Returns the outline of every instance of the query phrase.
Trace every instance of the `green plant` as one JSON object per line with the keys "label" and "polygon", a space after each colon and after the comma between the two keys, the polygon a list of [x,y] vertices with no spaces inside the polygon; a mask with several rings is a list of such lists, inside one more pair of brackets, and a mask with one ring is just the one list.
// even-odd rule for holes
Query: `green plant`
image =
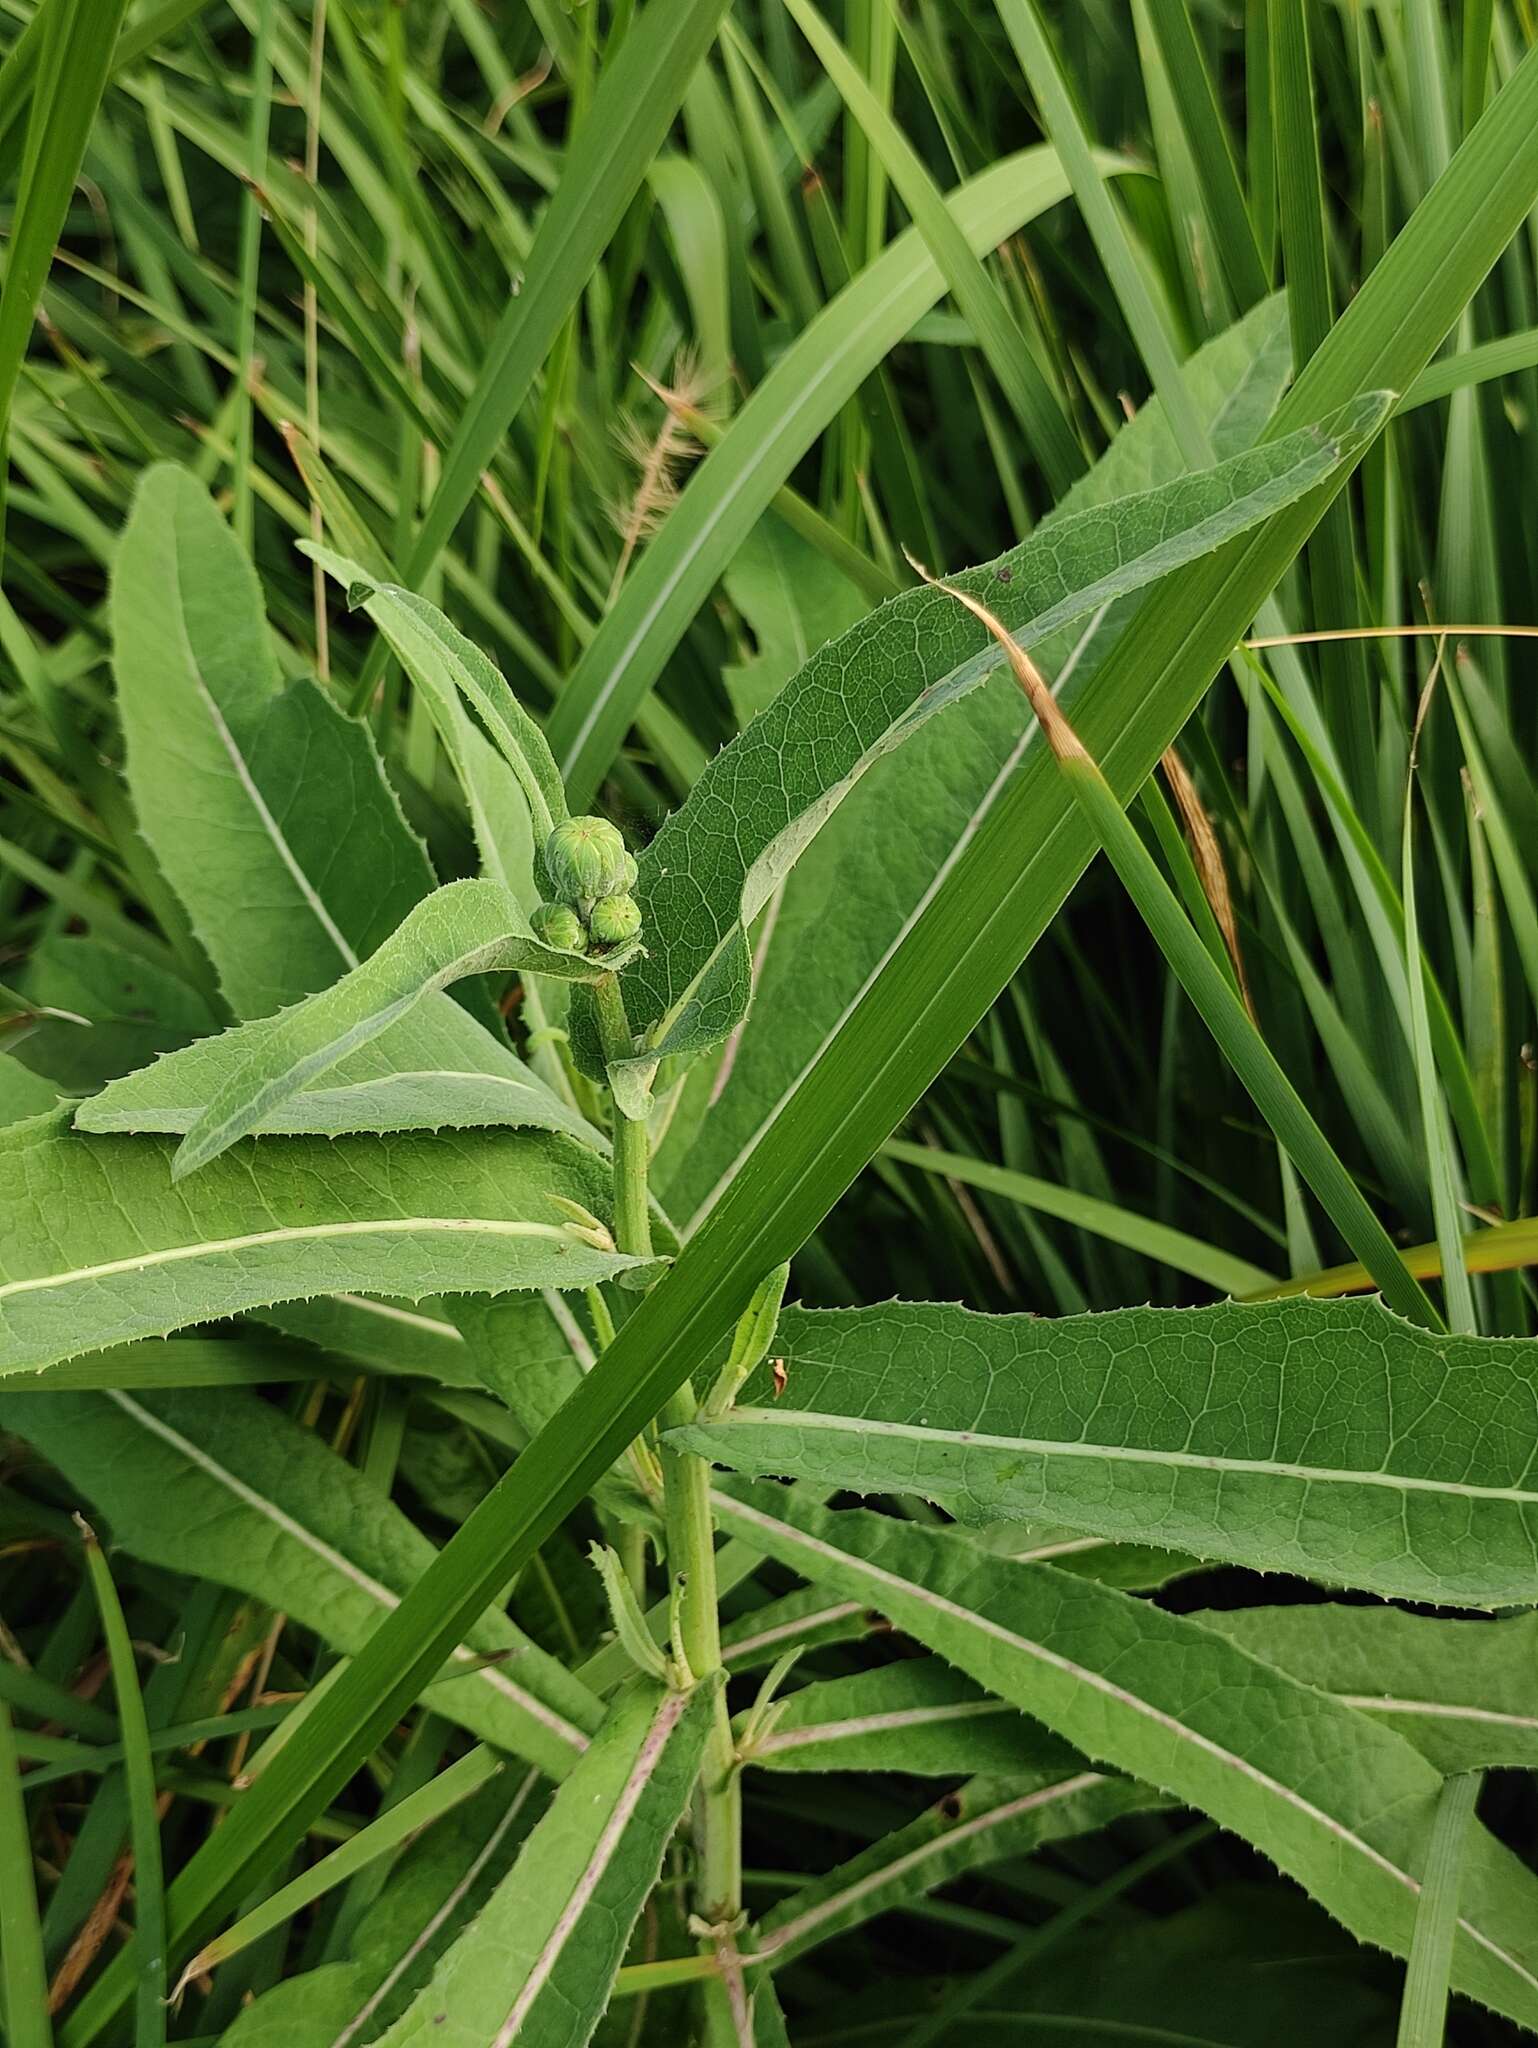
{"label": "green plant", "polygon": [[[15,934],[0,1018],[0,1418],[11,1454],[0,1490],[0,2017],[8,2043],[766,2048],[980,2039],[1506,2041],[1538,2025],[1532,1610],[1538,1609],[1534,1311],[1538,829],[1523,640],[1464,629],[1532,612],[1538,555],[1498,508],[1531,467],[1538,63],[1520,10],[1384,8],[1347,20],[1272,0],[1236,28],[1171,0],[1134,0],[1127,20],[996,8],[540,4],[506,25],[457,0],[434,21],[360,0],[162,5],[92,44],[65,0],[44,0],[0,66],[0,147],[18,202],[0,326],[15,376],[0,675],[0,885]],[[42,278],[80,152],[121,253],[85,210]],[[38,294],[55,360],[23,351]]]}

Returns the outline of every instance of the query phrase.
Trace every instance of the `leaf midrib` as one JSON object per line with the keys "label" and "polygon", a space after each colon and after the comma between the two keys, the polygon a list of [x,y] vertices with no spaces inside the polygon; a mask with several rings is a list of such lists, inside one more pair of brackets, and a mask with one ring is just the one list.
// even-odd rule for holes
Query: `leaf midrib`
{"label": "leaf midrib", "polygon": [[471,1217],[404,1217],[356,1219],[286,1227],[222,1239],[201,1240],[90,1266],[14,1280],[0,1284],[0,1301],[22,1294],[65,1287],[180,1262],[274,1245],[374,1233],[473,1232],[556,1241],[565,1240],[565,1226]]}
{"label": "leaf midrib", "polygon": [[1515,1487],[1478,1486],[1464,1482],[1349,1468],[1316,1467],[1272,1459],[1254,1459],[1051,1438],[1026,1438],[971,1431],[952,1431],[862,1417],[834,1416],[805,1411],[740,1408],[732,1411],[732,1420],[708,1426],[714,1443],[728,1441],[739,1424],[839,1433],[1043,1456],[1102,1460],[1247,1476],[1267,1476],[1307,1483],[1351,1484],[1538,1506],[1538,1491]]}

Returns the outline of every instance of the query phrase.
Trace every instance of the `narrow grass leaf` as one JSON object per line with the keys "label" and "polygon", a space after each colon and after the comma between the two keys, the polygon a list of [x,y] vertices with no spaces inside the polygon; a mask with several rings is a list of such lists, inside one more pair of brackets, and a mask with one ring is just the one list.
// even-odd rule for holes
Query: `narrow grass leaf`
{"label": "narrow grass leaf", "polygon": [[113,1578],[94,1530],[80,1522],[88,1574],[98,1606],[112,1673],[127,1790],[134,1875],[135,1921],[131,1948],[136,1976],[134,2048],[161,2048],[166,2039],[166,1943],[160,1813],[149,1727],[137,1671],[136,1655]]}
{"label": "narrow grass leaf", "polygon": [[502,1759],[491,1749],[478,1745],[428,1782],[388,1807],[350,1839],[281,1887],[204,1948],[182,1970],[183,1985],[233,1957],[378,1860],[400,1849],[402,1845],[497,1777],[506,1768]]}
{"label": "narrow grass leaf", "polygon": [[1222,1294],[1256,1294],[1274,1281],[1244,1259],[1160,1222],[1079,1190],[938,1148],[893,1138],[883,1147],[881,1156],[1012,1201],[1032,1211],[1057,1218],[1081,1230],[1136,1251],[1168,1269],[1190,1275]]}
{"label": "narrow grass leaf", "polygon": [[39,1919],[31,1838],[10,1706],[0,1699],[0,1975],[7,2042],[14,2048],[51,2048],[53,2034],[48,2015],[48,1980]]}
{"label": "narrow grass leaf", "polygon": [[564,161],[561,180],[546,210],[443,461],[441,474],[406,565],[406,582],[415,583],[435,562],[472,498],[653,161],[725,11],[725,0],[652,0],[644,34],[626,37],[604,74]]}
{"label": "narrow grass leaf", "polygon": [[995,287],[916,152],[810,0],[786,0],[790,11],[847,103],[851,113],[916,224],[1025,435],[1029,451],[1040,464],[1055,497],[1067,488],[1086,465],[1059,398],[1053,393],[1005,299]]}
{"label": "narrow grass leaf", "polygon": [[1398,2029],[1397,2048],[1440,2048],[1445,2039],[1453,1951],[1458,1930],[1463,1857],[1481,1781],[1477,1773],[1450,1779],[1443,1787],[1426,1859]]}
{"label": "narrow grass leaf", "polygon": [[28,35],[17,42],[26,53],[13,69],[8,61],[4,88],[8,100],[30,87],[30,105],[19,187],[15,196],[0,305],[0,451],[5,450],[13,402],[39,304],[65,221],[97,109],[109,75],[127,0],[45,0]]}

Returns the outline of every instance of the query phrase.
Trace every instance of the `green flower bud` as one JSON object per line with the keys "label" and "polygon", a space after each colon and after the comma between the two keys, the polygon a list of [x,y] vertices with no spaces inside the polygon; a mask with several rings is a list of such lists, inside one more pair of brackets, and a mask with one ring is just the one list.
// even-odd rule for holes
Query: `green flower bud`
{"label": "green flower bud", "polygon": [[589,917],[589,929],[593,938],[604,945],[619,945],[635,937],[641,927],[641,912],[633,897],[623,893],[616,893],[601,898],[593,904]]}
{"label": "green flower bud", "polygon": [[554,893],[570,904],[611,895],[625,887],[629,857],[617,827],[597,816],[582,816],[569,819],[551,833],[544,847],[545,864]]}
{"label": "green flower bud", "polygon": [[535,936],[548,946],[560,950],[578,953],[587,952],[587,932],[575,910],[564,904],[541,903],[531,915],[531,925]]}

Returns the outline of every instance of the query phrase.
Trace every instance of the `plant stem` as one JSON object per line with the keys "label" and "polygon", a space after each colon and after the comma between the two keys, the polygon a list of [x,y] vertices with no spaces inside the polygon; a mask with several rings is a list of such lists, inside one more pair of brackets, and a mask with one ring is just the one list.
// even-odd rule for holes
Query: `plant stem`
{"label": "plant stem", "polygon": [[[661,1447],[668,1566],[678,1598],[676,1653],[696,1681],[715,1678],[722,1668],[714,1552],[715,1534],[709,1499],[709,1467],[699,1456]],[[727,1934],[742,1911],[740,1780],[723,1687],[718,1689],[696,1806],[699,1871],[695,1900],[700,1921]],[[648,1201],[649,1136],[645,1122],[627,1118],[615,1102],[613,1120],[614,1233],[620,1250],[646,1257],[652,1250]],[[610,1061],[632,1055],[634,1043],[618,978],[609,974],[593,985],[604,1058]],[[698,1403],[687,1381],[671,1398],[662,1415],[664,1429],[677,1427],[693,1419]]]}
{"label": "plant stem", "polygon": [[[627,1118],[615,1103],[613,1120],[614,1230],[619,1249],[645,1258],[652,1252],[647,1185],[649,1158],[649,1136],[646,1121]],[[606,1062],[633,1056],[634,1043],[618,979],[610,973],[592,985],[602,1045]]]}
{"label": "plant stem", "polygon": [[[722,1669],[712,1519],[709,1497],[709,1467],[699,1455],[670,1449],[664,1441],[661,1451],[664,1476],[667,1549],[678,1600],[676,1649],[696,1680],[708,1678]],[[697,1898],[699,1917],[713,1927],[729,1927],[741,1912],[740,1780],[723,1691],[718,1695],[703,1766],[697,1822],[700,1865]],[[662,1417],[664,1431],[684,1425],[694,1418],[697,1403],[687,1384],[671,1397]]]}

